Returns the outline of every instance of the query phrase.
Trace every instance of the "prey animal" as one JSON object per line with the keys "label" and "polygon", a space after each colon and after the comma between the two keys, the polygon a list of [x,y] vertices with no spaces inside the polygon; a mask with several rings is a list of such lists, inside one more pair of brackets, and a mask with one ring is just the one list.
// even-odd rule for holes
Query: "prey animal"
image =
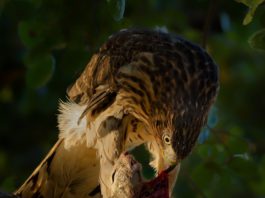
{"label": "prey animal", "polygon": [[144,180],[141,174],[142,168],[139,162],[134,159],[133,156],[123,152],[115,163],[113,170],[112,177],[113,182],[111,186],[111,191],[112,189],[113,194],[111,198],[163,198],[169,198],[169,189],[168,174],[166,170],[162,172],[155,178],[149,181]]}
{"label": "prey animal", "polygon": [[[188,156],[195,144],[201,128],[205,125],[209,111],[216,98],[219,86],[218,67],[206,51],[200,47],[176,35],[155,30],[131,29],[125,29],[111,36],[92,57],[83,72],[73,85],[67,91],[68,101],[60,103],[60,114],[58,118],[60,132],[58,142],[41,164],[23,186],[17,192],[18,196],[28,191],[32,194],[38,194],[43,197],[51,191],[55,198],[60,193],[67,197],[94,197],[99,196],[110,197],[113,193],[110,187],[112,183],[112,170],[120,154],[141,144],[145,144],[152,157],[150,164],[158,174],[170,168],[169,178],[169,191],[171,192],[178,174],[181,161]],[[47,189],[46,185],[51,181],[57,185],[56,189]]]}

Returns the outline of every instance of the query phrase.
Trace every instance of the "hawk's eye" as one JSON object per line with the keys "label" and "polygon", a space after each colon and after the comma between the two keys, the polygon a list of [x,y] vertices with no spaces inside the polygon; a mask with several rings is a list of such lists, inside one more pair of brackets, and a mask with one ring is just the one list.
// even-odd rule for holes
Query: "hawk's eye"
{"label": "hawk's eye", "polygon": [[163,140],[165,144],[170,145],[171,143],[171,139],[169,135],[168,134],[164,134],[163,136]]}

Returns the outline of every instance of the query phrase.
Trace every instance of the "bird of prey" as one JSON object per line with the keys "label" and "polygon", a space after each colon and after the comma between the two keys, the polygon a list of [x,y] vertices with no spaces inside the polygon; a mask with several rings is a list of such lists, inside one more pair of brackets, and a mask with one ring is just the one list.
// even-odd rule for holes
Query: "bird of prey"
{"label": "bird of prey", "polygon": [[[60,104],[59,126],[60,132],[58,142],[33,174],[17,192],[18,195],[28,192],[44,197],[49,193],[57,198],[60,193],[66,197],[75,197],[71,195],[82,197],[97,196],[101,190],[103,197],[111,197],[112,173],[115,162],[119,157],[121,153],[141,144],[145,144],[153,159],[150,164],[158,174],[169,168],[173,171],[169,175],[169,185],[170,191],[174,185],[181,161],[190,153],[198,137],[200,131],[206,122],[209,110],[215,100],[219,88],[218,68],[206,51],[200,47],[176,35],[157,30],[135,29],[125,29],[111,36],[92,57],[82,74],[67,91],[68,101]],[[96,177],[99,177],[100,189],[97,185]],[[49,189],[46,185],[51,186],[51,182],[56,188]]]}

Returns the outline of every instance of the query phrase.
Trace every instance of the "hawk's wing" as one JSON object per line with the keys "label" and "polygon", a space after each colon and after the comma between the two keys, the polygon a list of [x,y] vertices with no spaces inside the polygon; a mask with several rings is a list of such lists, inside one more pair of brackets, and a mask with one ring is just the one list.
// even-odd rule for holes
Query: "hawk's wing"
{"label": "hawk's wing", "polygon": [[82,105],[95,102],[94,100],[98,98],[102,93],[107,92],[113,92],[116,90],[115,85],[113,78],[113,69],[110,62],[110,57],[105,55],[101,53],[96,53],[98,54],[93,55],[90,61],[80,76],[75,82],[74,84],[67,89],[67,95],[69,99],[77,104]]}
{"label": "hawk's wing", "polygon": [[22,198],[31,198],[35,197],[52,198],[62,197],[73,198],[77,197],[82,198],[95,197],[101,197],[98,179],[99,171],[99,163],[96,157],[96,150],[85,147],[87,146],[84,143],[73,146],[68,151],[64,147],[64,140],[62,139],[55,144],[48,154],[22,186],[14,193]]}

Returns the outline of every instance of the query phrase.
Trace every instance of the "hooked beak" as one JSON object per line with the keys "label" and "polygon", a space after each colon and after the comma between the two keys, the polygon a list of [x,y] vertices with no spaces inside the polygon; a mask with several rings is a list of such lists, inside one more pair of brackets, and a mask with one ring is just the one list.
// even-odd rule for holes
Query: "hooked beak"
{"label": "hooked beak", "polygon": [[177,165],[177,163],[174,164],[170,166],[165,170],[164,171],[169,174],[172,170],[174,170]]}

